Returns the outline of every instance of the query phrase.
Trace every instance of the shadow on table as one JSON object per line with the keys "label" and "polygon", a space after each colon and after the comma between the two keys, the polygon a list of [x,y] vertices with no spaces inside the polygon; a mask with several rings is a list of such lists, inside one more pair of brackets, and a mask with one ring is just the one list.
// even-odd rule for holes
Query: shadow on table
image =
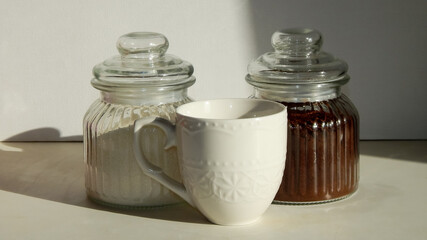
{"label": "shadow on table", "polygon": [[86,198],[84,204],[80,204],[79,206],[85,207],[98,210],[111,212],[119,214],[124,214],[134,216],[156,219],[160,220],[181,222],[185,223],[202,224],[211,224],[200,212],[186,203],[185,202],[172,205],[165,206],[159,207],[153,207],[134,209],[119,209],[98,204]]}
{"label": "shadow on table", "polygon": [[210,224],[197,210],[185,203],[162,207],[137,210],[116,209],[94,203],[87,198],[84,185],[84,175],[83,146],[81,142],[33,142],[29,143],[17,142],[0,142],[0,190],[11,192],[28,196],[81,207],[98,210],[141,217],[171,221],[205,224]]}
{"label": "shadow on table", "polygon": [[63,136],[62,136],[60,131],[58,129],[50,127],[46,127],[44,128],[39,128],[26,131],[15,135],[8,138],[3,141],[8,142],[28,142],[41,141],[48,142],[59,141],[63,142],[72,141],[82,141],[83,139],[83,135]]}
{"label": "shadow on table", "polygon": [[427,163],[427,141],[360,141],[360,154],[379,157],[400,160],[404,160],[423,163]]}

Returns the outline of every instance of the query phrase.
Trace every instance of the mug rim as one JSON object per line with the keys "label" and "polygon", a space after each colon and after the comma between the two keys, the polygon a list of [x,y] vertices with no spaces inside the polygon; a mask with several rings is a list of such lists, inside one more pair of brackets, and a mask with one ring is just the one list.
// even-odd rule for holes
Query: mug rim
{"label": "mug rim", "polygon": [[[185,118],[206,121],[250,121],[256,119],[268,118],[277,115],[283,114],[284,111],[287,115],[287,108],[285,105],[278,103],[274,101],[263,99],[238,98],[237,98],[222,98],[218,99],[214,99],[200,100],[187,103],[180,106],[176,110],[177,115]],[[276,108],[269,113],[258,116],[236,117],[217,117],[219,118],[212,117],[208,117],[198,116],[194,114],[190,114],[183,112],[192,105],[197,105],[211,103],[217,103],[219,102],[249,102],[263,104],[267,104],[275,107]]]}

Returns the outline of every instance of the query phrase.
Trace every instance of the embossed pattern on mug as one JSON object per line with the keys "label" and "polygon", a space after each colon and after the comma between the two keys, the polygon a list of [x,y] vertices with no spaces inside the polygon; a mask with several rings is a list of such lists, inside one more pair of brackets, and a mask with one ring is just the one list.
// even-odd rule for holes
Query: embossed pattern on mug
{"label": "embossed pattern on mug", "polygon": [[261,169],[255,169],[251,171],[238,171],[234,170],[226,171],[209,171],[202,169],[194,168],[186,166],[182,167],[183,174],[189,177],[185,180],[186,189],[199,198],[206,198],[215,197],[224,201],[231,202],[249,202],[264,198],[265,198],[274,186],[272,186],[271,182],[278,182],[281,180],[283,173],[283,164],[279,164],[277,165],[273,165],[267,168]]}
{"label": "embossed pattern on mug", "polygon": [[[223,132],[225,134],[229,134],[227,135],[233,134],[233,131],[240,130],[243,128],[252,127],[256,128],[259,131],[270,131],[272,127],[273,128],[278,127],[280,126],[269,126],[269,128],[265,128],[259,127],[260,123],[261,122],[256,122],[252,121],[244,122],[237,125],[235,124],[231,124],[229,125],[225,123],[213,122],[200,122],[196,120],[188,119],[182,119],[178,120],[177,125],[182,125],[186,133],[196,134],[201,131],[207,128],[212,128],[212,130],[217,131]],[[285,122],[283,122],[284,126]]]}
{"label": "embossed pattern on mug", "polygon": [[[285,156],[273,156],[274,161],[265,161],[265,159],[253,158],[230,159],[219,161],[215,159],[204,158],[198,159],[187,154],[181,162],[181,170],[183,175],[188,176],[184,181],[185,186],[189,192],[198,198],[203,199],[214,197],[223,201],[232,203],[243,202],[250,202],[265,198],[278,187],[270,183],[275,182],[280,183],[283,175],[284,163]],[[183,133],[190,139],[198,139],[198,135],[205,131],[214,132],[220,136],[223,135],[224,139],[234,135],[237,131],[253,131],[252,134],[258,134],[264,132],[273,132],[277,129],[287,128],[285,121],[275,125],[271,124],[266,127],[260,127],[261,123],[257,121],[244,121],[237,124],[233,123],[219,122],[214,121],[201,123],[194,119],[179,119],[177,124],[183,128]]]}

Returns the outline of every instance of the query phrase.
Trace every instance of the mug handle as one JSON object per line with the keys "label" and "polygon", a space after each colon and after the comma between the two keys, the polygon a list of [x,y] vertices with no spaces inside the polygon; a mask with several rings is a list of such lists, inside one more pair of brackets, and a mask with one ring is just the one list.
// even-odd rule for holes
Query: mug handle
{"label": "mug handle", "polygon": [[176,139],[175,126],[167,120],[162,118],[154,117],[148,117],[136,120],[134,126],[134,140],[133,145],[135,158],[137,162],[145,174],[149,176],[159,182],[182,198],[194,207],[194,204],[189,195],[184,185],[180,183],[166,175],[160,167],[154,165],[147,160],[143,152],[140,147],[140,132],[144,126],[153,126],[157,127],[162,130],[165,134],[167,139],[163,150],[167,150],[175,146],[176,148]]}

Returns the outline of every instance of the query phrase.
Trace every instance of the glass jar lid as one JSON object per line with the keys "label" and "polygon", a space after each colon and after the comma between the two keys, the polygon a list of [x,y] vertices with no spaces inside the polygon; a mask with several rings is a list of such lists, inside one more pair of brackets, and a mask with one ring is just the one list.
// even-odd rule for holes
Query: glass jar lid
{"label": "glass jar lid", "polygon": [[275,51],[266,53],[261,56],[249,64],[246,79],[250,84],[255,86],[276,85],[296,85],[319,84],[329,84],[344,85],[349,79],[347,72],[348,67],[345,62],[321,50],[323,40],[320,32],[313,29],[297,28],[293,28],[275,32],[272,36],[271,42]]}
{"label": "glass jar lid", "polygon": [[92,79],[92,85],[96,88],[103,91],[126,91],[139,90],[147,88],[182,88],[191,86],[195,81],[195,77],[192,75],[194,71],[192,64],[170,54],[166,54],[169,44],[168,39],[162,34],[150,32],[135,32],[121,36],[118,40],[116,45],[120,54],[104,61],[93,68],[94,79]]}

